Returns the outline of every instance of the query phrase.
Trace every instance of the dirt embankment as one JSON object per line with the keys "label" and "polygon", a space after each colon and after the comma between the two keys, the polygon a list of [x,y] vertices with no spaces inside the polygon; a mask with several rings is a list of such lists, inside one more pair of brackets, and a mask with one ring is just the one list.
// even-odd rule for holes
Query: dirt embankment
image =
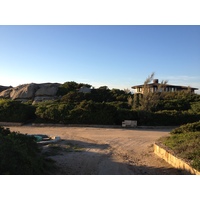
{"label": "dirt embankment", "polygon": [[155,155],[153,152],[153,145],[155,141],[161,137],[168,136],[170,131],[169,129],[151,129],[147,130],[141,129],[134,130],[128,129],[105,128],[79,127],[43,127],[21,126],[19,127],[9,127],[11,131],[18,131],[22,133],[33,134],[45,134],[51,136],[57,136],[61,137],[61,141],[54,145],[53,148],[48,146],[44,147],[44,150],[50,153],[51,158],[55,160],[58,167],[58,169],[54,174],[61,175],[135,175],[181,175],[185,173],[174,168],[163,160]]}

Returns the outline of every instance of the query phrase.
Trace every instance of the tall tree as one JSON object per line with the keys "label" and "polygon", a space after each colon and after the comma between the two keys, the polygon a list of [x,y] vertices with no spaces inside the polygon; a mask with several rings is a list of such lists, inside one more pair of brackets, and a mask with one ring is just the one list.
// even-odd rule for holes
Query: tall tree
{"label": "tall tree", "polygon": [[150,111],[157,105],[159,101],[162,97],[164,93],[167,82],[168,81],[163,81],[159,84],[156,86],[158,87],[156,91],[152,91],[151,88],[150,83],[153,81],[155,73],[153,73],[145,80],[144,84],[142,97],[140,101],[140,108],[143,110]]}

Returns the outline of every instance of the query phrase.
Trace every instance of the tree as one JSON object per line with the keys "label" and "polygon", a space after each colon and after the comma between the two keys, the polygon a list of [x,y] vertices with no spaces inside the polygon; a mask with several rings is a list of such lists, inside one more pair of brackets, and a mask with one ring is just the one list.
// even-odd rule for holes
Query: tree
{"label": "tree", "polygon": [[157,105],[159,101],[162,97],[164,93],[167,82],[168,81],[163,81],[159,84],[158,85],[158,89],[155,91],[151,91],[149,83],[150,84],[154,78],[155,73],[153,73],[145,80],[144,84],[142,97],[140,101],[140,107],[142,110],[151,111]]}
{"label": "tree", "polygon": [[138,109],[140,106],[140,96],[142,95],[135,93],[134,96],[133,103],[133,107],[134,109]]}
{"label": "tree", "polygon": [[71,82],[66,82],[59,87],[57,93],[58,96],[63,96],[69,93],[70,92],[74,92],[79,90],[82,86],[87,86],[85,87],[91,88],[92,86],[88,84],[81,83],[77,83],[73,81],[69,81]]}

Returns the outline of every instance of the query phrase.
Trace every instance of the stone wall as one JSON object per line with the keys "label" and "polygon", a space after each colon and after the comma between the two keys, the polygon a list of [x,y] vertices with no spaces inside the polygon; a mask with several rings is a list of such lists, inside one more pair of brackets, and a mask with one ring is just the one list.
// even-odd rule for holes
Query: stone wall
{"label": "stone wall", "polygon": [[154,144],[154,153],[158,156],[163,159],[171,165],[176,168],[179,169],[187,171],[192,174],[196,175],[200,175],[200,172],[193,168],[188,164],[184,161],[176,157],[163,148],[161,148],[158,144]]}

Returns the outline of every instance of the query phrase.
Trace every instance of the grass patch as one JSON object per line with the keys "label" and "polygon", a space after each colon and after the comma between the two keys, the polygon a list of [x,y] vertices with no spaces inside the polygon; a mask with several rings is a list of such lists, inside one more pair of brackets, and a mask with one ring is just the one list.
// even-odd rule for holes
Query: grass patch
{"label": "grass patch", "polygon": [[[200,171],[200,131],[196,131],[196,129],[193,129],[194,131],[187,132],[188,128],[189,127],[193,127],[193,125],[191,124],[187,124],[187,126],[184,125],[174,131],[173,129],[169,137],[159,139],[158,142],[165,146],[165,147],[171,151],[172,151],[173,154],[182,159],[192,166],[195,169],[199,171]],[[177,132],[177,134],[174,133]],[[197,125],[196,123],[195,126]],[[186,130],[183,129],[185,128]]]}

